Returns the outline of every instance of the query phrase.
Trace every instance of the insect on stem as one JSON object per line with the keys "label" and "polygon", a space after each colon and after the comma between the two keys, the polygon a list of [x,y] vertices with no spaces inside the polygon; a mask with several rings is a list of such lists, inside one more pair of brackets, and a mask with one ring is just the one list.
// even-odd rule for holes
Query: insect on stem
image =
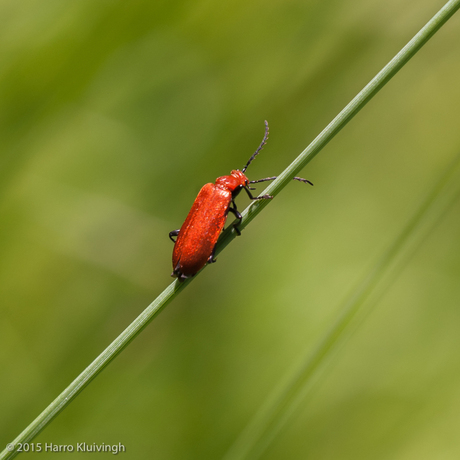
{"label": "insect on stem", "polygon": [[[242,217],[234,200],[243,188],[252,201],[270,199],[274,197],[267,194],[259,196],[253,196],[250,190],[255,190],[248,185],[276,179],[276,176],[250,181],[244,173],[249,165],[260,152],[267,141],[269,133],[268,121],[265,121],[265,132],[262,142],[246,164],[242,171],[233,170],[230,175],[218,177],[214,183],[205,184],[200,191],[188,215],[181,228],[170,232],[169,237],[174,243],[173,258],[173,271],[171,276],[176,277],[181,281],[193,276],[207,264],[215,262],[214,254],[217,241],[224,227],[229,211],[235,215],[236,221],[233,225],[237,234],[241,234],[238,227]],[[310,181],[296,176],[294,179],[313,185]]]}

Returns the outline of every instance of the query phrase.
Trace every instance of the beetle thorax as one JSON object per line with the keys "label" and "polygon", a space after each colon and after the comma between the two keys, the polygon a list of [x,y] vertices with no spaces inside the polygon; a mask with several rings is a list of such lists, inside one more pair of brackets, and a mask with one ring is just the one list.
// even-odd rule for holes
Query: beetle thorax
{"label": "beetle thorax", "polygon": [[232,192],[239,188],[246,186],[248,183],[248,179],[245,174],[238,170],[233,170],[230,175],[217,178],[215,182],[216,186]]}

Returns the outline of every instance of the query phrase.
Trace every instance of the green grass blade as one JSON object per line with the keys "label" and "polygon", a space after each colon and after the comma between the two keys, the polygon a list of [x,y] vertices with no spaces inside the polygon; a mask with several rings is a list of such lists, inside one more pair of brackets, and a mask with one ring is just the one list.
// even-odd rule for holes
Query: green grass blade
{"label": "green grass blade", "polygon": [[[276,196],[327,144],[372,98],[416,53],[442,26],[460,7],[460,0],[449,0],[428,22],[401,50],[351,101],[310,144],[261,194]],[[241,231],[271,200],[261,200],[254,203],[242,213],[243,219],[239,227]],[[230,228],[222,235],[217,248],[216,253],[220,252],[237,234]]]}
{"label": "green grass blade", "polygon": [[[290,181],[351,119],[405,64],[454,13],[460,6],[460,0],[450,0],[427,24],[338,115],[280,176],[263,192],[276,196]],[[59,412],[63,410],[88,383],[96,377],[101,370],[125,348],[147,325],[191,280],[179,284],[176,280],[118,337],[13,441],[13,444],[28,442],[34,438]],[[242,213],[243,218],[240,228],[242,229],[268,204],[269,200],[263,200],[250,206]],[[236,236],[231,228],[224,232],[219,242],[217,249],[217,254]],[[0,460],[14,457],[18,452],[5,449],[0,454]]]}
{"label": "green grass blade", "polygon": [[414,252],[460,197],[460,155],[458,155],[453,164],[449,165],[445,172],[421,204],[416,212],[380,259],[344,302],[340,310],[340,316],[326,333],[313,352],[307,354],[289,375],[279,384],[225,455],[224,460],[258,459],[283,427],[292,417],[304,402],[306,397],[318,380],[320,370],[323,370],[331,353],[337,349],[351,333],[351,326],[355,327],[380,299],[395,280]]}
{"label": "green grass blade", "polygon": [[[110,344],[61,394],[22,432],[10,443],[14,445],[29,442],[49,424],[114,358],[115,358],[168,304],[186,285],[188,281],[183,283],[173,282]],[[6,448],[0,455],[0,459],[12,458],[17,455],[16,451],[9,452]]]}

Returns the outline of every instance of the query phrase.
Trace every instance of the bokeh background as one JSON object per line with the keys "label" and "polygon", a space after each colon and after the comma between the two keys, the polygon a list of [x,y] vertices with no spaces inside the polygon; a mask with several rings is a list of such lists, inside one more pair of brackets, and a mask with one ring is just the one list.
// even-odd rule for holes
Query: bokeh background
{"label": "bokeh background", "polygon": [[[201,185],[244,165],[262,139],[265,119],[270,123],[270,141],[247,173],[253,180],[282,171],[443,4],[437,0],[355,0],[117,1],[0,1],[0,291],[0,448],[13,439],[170,283],[172,245],[167,232],[180,227]],[[304,353],[312,350],[339,314],[341,302],[390,244],[426,194],[460,150],[459,116],[460,98],[460,17],[458,13],[333,141],[301,173],[316,184],[313,188],[292,182],[220,256],[218,262],[204,271],[83,393],[36,438],[35,442],[125,444],[126,459],[220,459],[273,389]],[[331,362],[329,371],[264,453],[262,459],[460,459],[460,206],[458,202],[436,227],[385,295]],[[86,458],[85,454],[60,454],[52,458]],[[243,209],[249,201],[241,195],[238,208]],[[28,458],[44,458],[44,454],[28,454]]]}

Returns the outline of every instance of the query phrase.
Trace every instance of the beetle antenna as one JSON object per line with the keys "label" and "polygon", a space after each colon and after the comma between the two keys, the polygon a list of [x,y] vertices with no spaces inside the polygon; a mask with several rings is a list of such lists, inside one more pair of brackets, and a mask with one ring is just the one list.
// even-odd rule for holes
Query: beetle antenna
{"label": "beetle antenna", "polygon": [[276,179],[279,176],[272,176],[274,177],[270,177],[257,180],[253,181],[248,182],[250,183],[256,183],[268,181]]}
{"label": "beetle antenna", "polygon": [[[258,180],[253,181],[249,181],[250,184],[268,181],[276,179],[279,176],[272,176],[274,177],[270,177]],[[297,180],[302,182],[307,183],[313,186],[313,183],[310,181],[306,179],[298,177],[294,177],[293,180]]]}
{"label": "beetle antenna", "polygon": [[312,187],[314,184],[312,182],[306,179],[298,177],[294,177],[293,180],[298,180],[298,181],[310,184]]}
{"label": "beetle antenna", "polygon": [[255,152],[251,157],[247,163],[242,170],[243,174],[244,173],[249,165],[259,153],[268,140],[269,130],[269,126],[267,121],[265,119],[265,132],[264,137],[261,143]]}

